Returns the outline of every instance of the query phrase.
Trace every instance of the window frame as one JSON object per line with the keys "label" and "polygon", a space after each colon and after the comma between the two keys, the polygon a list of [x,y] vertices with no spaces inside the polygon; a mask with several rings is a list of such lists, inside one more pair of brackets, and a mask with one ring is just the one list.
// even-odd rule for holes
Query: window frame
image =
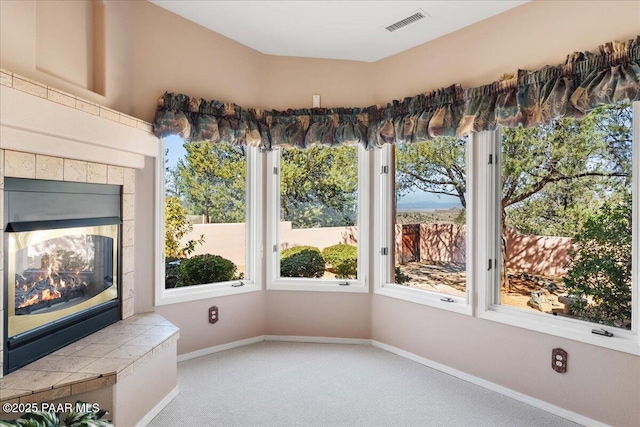
{"label": "window frame", "polygon": [[[465,296],[461,297],[420,289],[412,288],[390,282],[391,274],[395,267],[395,263],[393,259],[394,233],[392,229],[395,225],[395,221],[393,217],[393,207],[395,203],[395,144],[387,144],[380,149],[376,151],[374,158],[374,213],[375,229],[373,243],[373,257],[375,268],[375,276],[374,293],[415,303],[471,316],[474,314],[473,299],[474,292],[475,240],[475,223],[474,219],[476,210],[475,181],[475,167],[474,163],[475,155],[476,135],[471,134],[467,139],[465,154],[467,168],[466,193],[467,206],[466,211],[466,224],[467,228],[466,243],[466,273],[467,279]],[[387,255],[383,255],[383,248],[387,248]]]}
{"label": "window frame", "polygon": [[280,148],[275,148],[267,152],[267,188],[266,192],[267,200],[266,251],[266,273],[267,277],[266,290],[362,293],[369,293],[369,269],[369,229],[370,223],[366,215],[369,210],[369,154],[359,143],[357,156],[358,162],[358,211],[357,215],[358,241],[358,270],[357,279],[288,278],[280,277],[280,219],[281,213],[280,196]]}
{"label": "window frame", "polygon": [[[501,146],[502,140],[500,128],[493,132],[487,132],[487,143],[481,145],[478,151],[479,163],[491,156],[496,160],[481,171],[478,181],[485,184],[480,187],[480,198],[484,206],[480,208],[478,222],[487,226],[479,228],[479,249],[487,254],[483,259],[479,259],[477,274],[479,284],[478,307],[478,317],[555,336],[574,340],[622,352],[640,355],[640,316],[639,260],[640,238],[639,234],[640,182],[640,134],[640,101],[632,102],[632,148],[632,219],[632,327],[630,331],[592,322],[520,309],[496,303],[499,299],[501,289],[500,268],[486,269],[489,259],[495,259],[494,265],[501,265],[500,238],[500,215],[498,211],[501,195],[500,181],[501,175]],[[592,333],[593,329],[604,329],[614,334],[612,338]]]}
{"label": "window frame", "polygon": [[253,292],[261,290],[261,269],[259,263],[261,259],[261,226],[262,212],[261,208],[262,190],[259,179],[262,175],[262,159],[258,148],[247,146],[246,163],[245,223],[245,279],[197,285],[186,287],[165,289],[165,260],[164,255],[165,237],[165,191],[166,187],[165,176],[165,153],[166,143],[164,139],[159,139],[159,153],[155,165],[155,278],[155,306],[159,306],[199,300],[209,298]]}

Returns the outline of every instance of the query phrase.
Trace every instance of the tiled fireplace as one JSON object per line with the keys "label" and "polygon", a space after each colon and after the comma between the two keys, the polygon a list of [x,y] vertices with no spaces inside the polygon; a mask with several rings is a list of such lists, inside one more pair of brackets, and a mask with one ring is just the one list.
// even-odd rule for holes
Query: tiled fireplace
{"label": "tiled fireplace", "polygon": [[121,186],[5,177],[4,184],[5,276],[6,288],[4,374],[9,373],[121,319],[120,294],[120,267]]}
{"label": "tiled fireplace", "polygon": [[[134,313],[134,255],[136,170],[145,167],[146,158],[158,157],[158,144],[148,123],[0,69],[0,222],[4,225],[0,248],[0,361],[9,360],[0,372],[13,371],[0,378],[0,403],[71,402],[78,400],[99,403],[116,425],[138,425],[177,395],[176,342],[179,337],[179,329],[155,313]],[[22,367],[11,361],[13,348],[41,347],[42,339],[54,339],[46,345],[56,351]],[[148,270],[145,279],[151,289],[153,266],[142,265]],[[0,407],[0,419],[15,419],[18,413],[5,413]],[[11,207],[20,198],[27,200],[12,214]],[[82,325],[80,329],[58,328],[63,323]],[[85,322],[96,323],[97,333],[83,327]],[[67,345],[61,344],[69,337],[79,340]],[[44,331],[41,337],[32,337],[33,331]],[[118,203],[105,202],[104,196]]]}
{"label": "tiled fireplace", "polygon": [[121,319],[129,317],[134,313],[134,193],[135,173],[133,169],[2,149],[0,155],[3,165],[3,242],[3,322],[3,375],[13,371]]}
{"label": "tiled fireplace", "polygon": [[[56,328],[61,322],[81,323],[77,313],[87,310],[104,318],[95,326],[99,328],[134,315],[134,251],[135,169],[143,166],[145,156],[156,156],[157,144],[148,123],[75,97],[4,70],[0,70],[2,112],[0,130],[0,218],[4,228],[0,246],[3,261],[0,265],[0,317],[2,336],[0,343],[0,377],[33,359],[13,363],[8,354],[22,343],[31,342],[31,347],[42,348],[43,342],[28,335],[44,327],[44,336],[54,336],[48,344],[54,351],[64,341],[61,336],[76,333],[78,339],[88,333],[79,331],[65,333]],[[20,199],[22,203],[7,218],[5,212]],[[107,207],[104,200],[116,199],[117,203]],[[58,252],[59,256],[52,260],[50,252]],[[57,325],[48,331],[46,324]]]}

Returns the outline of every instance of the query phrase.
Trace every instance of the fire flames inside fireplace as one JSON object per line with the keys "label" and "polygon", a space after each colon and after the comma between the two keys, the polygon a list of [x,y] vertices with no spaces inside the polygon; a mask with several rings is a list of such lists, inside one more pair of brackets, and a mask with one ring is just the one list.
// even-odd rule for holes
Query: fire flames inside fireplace
{"label": "fire flames inside fireplace", "polygon": [[9,240],[9,280],[15,282],[9,286],[9,301],[13,302],[13,307],[9,307],[9,336],[15,335],[84,309],[117,298],[117,284],[113,283],[116,275],[116,248],[118,224],[97,226],[31,231],[11,233]]}

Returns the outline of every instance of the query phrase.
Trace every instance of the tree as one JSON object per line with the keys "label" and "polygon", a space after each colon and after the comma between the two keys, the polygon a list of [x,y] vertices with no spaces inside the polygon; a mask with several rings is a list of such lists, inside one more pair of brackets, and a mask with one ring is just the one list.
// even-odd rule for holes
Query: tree
{"label": "tree", "polygon": [[179,160],[175,168],[171,171],[175,188],[189,214],[198,215],[204,215],[207,223],[245,222],[246,159],[246,148],[242,146],[233,146],[226,143],[189,142],[184,144],[186,154],[184,158]]}
{"label": "tree", "polygon": [[[581,119],[566,118],[532,128],[504,128],[502,143],[502,194],[500,208],[502,231],[502,283],[508,287],[506,268],[506,231],[509,226],[526,233],[572,236],[588,215],[598,210],[607,198],[614,197],[629,184],[631,165],[631,107],[626,106],[600,107]],[[418,189],[431,193],[458,197],[462,206],[466,208],[465,138],[437,138],[426,144],[399,144],[396,155],[396,179],[398,192],[406,192]]]}
{"label": "tree", "polygon": [[178,198],[174,196],[165,198],[165,258],[182,258],[186,257],[195,250],[195,245],[204,243],[204,237],[202,234],[198,240],[190,240],[184,244],[181,243],[181,239],[190,232],[192,231],[193,227],[186,219],[186,211],[182,207]]}
{"label": "tree", "polygon": [[358,175],[357,146],[345,146],[337,148],[317,146],[306,149],[281,149],[281,171],[280,175],[281,201],[281,216],[283,220],[291,221],[296,228],[343,226],[354,226],[357,221],[357,199]]}
{"label": "tree", "polygon": [[617,203],[606,202],[597,213],[590,215],[585,221],[581,229],[573,238],[575,249],[570,252],[569,268],[564,282],[569,294],[576,297],[576,302],[571,304],[571,311],[579,317],[591,321],[630,329],[632,312],[631,286],[632,274],[632,198],[630,193],[626,193],[622,201]]}

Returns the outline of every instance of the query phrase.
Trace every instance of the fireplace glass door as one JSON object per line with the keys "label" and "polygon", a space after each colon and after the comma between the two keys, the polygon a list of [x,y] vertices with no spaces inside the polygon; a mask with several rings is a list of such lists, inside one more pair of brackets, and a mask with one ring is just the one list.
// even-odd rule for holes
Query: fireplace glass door
{"label": "fireplace glass door", "polygon": [[98,306],[106,302],[118,299],[117,268],[117,253],[119,228],[118,224],[79,227],[57,228],[42,230],[11,232],[8,236],[8,276],[7,327],[8,337],[15,336],[90,308]]}

